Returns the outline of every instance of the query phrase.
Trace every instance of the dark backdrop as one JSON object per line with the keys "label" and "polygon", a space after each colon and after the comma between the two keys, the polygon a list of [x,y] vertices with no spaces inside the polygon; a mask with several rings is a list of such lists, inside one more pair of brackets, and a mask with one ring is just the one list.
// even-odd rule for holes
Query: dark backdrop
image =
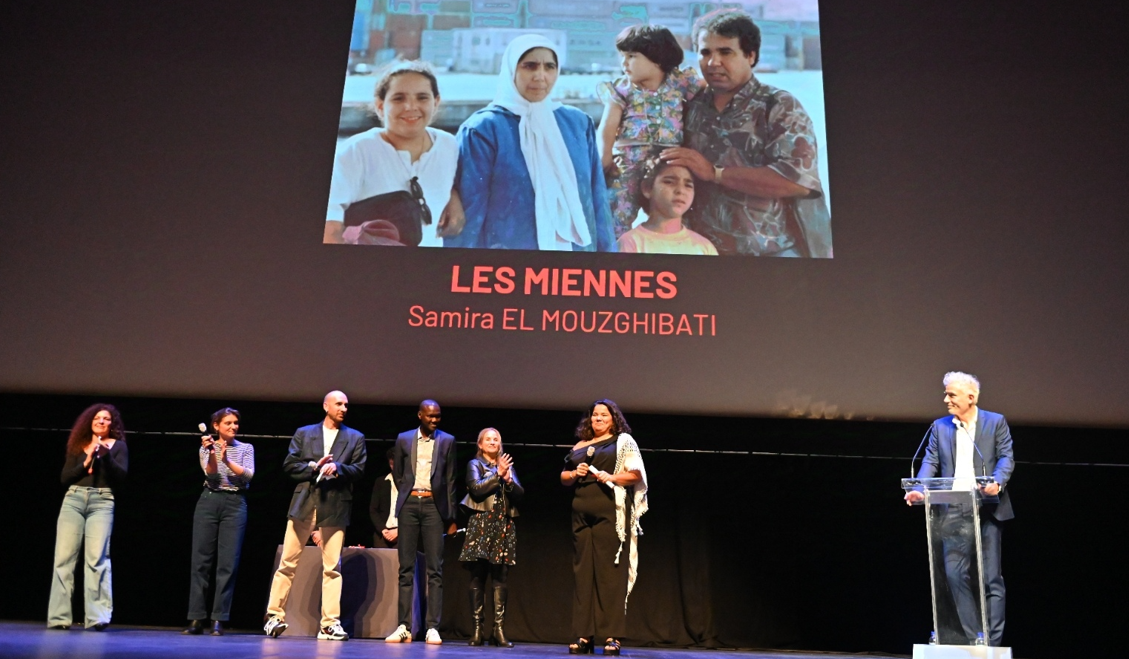
{"label": "dark backdrop", "polygon": [[[849,652],[876,651],[906,654],[913,643],[926,641],[932,625],[922,509],[904,506],[898,483],[927,424],[750,419],[634,414],[627,410],[650,474],[650,512],[643,518],[639,581],[629,609],[629,644],[778,648]],[[113,540],[115,623],[168,626],[184,624],[192,513],[202,481],[193,427],[213,410],[230,403],[243,412],[242,429],[256,448],[257,468],[249,498],[250,518],[231,622],[238,627],[258,630],[265,605],[275,548],[281,541],[292,483],[280,470],[290,432],[323,416],[318,403],[116,398],[130,432],[130,477],[118,496]],[[1010,487],[1018,517],[1005,525],[1003,558],[1008,587],[1007,641],[1022,657],[1058,657],[1089,652],[1113,656],[1127,578],[1120,543],[1113,540],[1126,499],[1122,485],[1128,462],[1125,431],[1013,426],[1019,464]],[[444,428],[457,435],[460,467],[473,455],[473,440],[481,426],[498,426],[528,492],[519,523],[518,565],[512,571],[509,630],[516,641],[568,642],[572,590],[568,492],[556,481],[565,452],[580,412],[444,407]],[[18,499],[0,580],[14,596],[0,598],[0,618],[44,620],[56,519],[63,491],[58,481],[67,429],[90,397],[6,395],[0,397],[0,444],[6,449]],[[358,485],[348,543],[370,543],[367,503],[373,482],[387,473],[383,455],[393,435],[414,426],[414,407],[353,404],[347,422],[370,436],[366,481]],[[444,629],[453,638],[469,634],[465,573],[456,561],[461,540],[447,543]]]}

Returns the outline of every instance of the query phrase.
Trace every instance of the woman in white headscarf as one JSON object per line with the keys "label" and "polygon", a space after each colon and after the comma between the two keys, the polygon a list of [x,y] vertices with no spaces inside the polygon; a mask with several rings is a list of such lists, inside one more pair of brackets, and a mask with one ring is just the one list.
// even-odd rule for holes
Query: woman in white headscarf
{"label": "woman in white headscarf", "polygon": [[549,100],[559,74],[559,59],[553,43],[542,35],[521,35],[509,44],[503,56],[497,93],[492,103],[472,115],[458,130],[459,170],[456,187],[464,204],[466,223],[460,235],[444,240],[447,246],[489,248],[576,251],[616,251],[616,244],[592,119],[578,109]]}

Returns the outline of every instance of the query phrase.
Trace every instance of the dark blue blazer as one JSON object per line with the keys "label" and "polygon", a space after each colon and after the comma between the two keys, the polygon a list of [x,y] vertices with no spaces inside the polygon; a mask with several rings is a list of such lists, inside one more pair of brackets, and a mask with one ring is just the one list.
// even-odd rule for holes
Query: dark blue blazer
{"label": "dark blue blazer", "polygon": [[[430,481],[434,502],[443,520],[449,521],[454,519],[456,512],[454,496],[455,490],[455,437],[437,429],[433,438],[436,443],[433,452]],[[418,428],[401,433],[398,437],[394,446],[393,469],[392,473],[398,489],[396,512],[398,517],[415,483],[416,441]]]}
{"label": "dark blue blazer", "polygon": [[352,506],[352,483],[362,478],[367,455],[364,437],[362,433],[346,426],[341,426],[330,452],[334,457],[338,473],[337,477],[316,482],[318,472],[308,464],[320,460],[324,454],[322,423],[298,428],[293,438],[283,465],[283,470],[299,483],[295,489],[288,514],[290,519],[309,520],[316,510],[318,527],[347,527],[350,522]]}
{"label": "dark blue blazer", "polygon": [[[991,475],[1000,485],[999,504],[986,504],[982,509],[1001,521],[1014,518],[1007,487],[1014,468],[1013,442],[1007,422],[1003,415],[980,409],[978,412],[975,443],[980,452],[972,457],[976,476]],[[930,431],[928,447],[917,478],[953,477],[955,472],[955,443],[956,427],[953,421],[954,417],[950,415],[934,421]]]}

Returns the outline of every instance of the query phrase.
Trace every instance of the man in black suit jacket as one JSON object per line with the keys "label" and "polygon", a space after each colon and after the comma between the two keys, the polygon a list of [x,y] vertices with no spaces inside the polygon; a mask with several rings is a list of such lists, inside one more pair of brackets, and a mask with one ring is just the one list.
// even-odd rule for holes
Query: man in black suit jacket
{"label": "man in black suit jacket", "polygon": [[392,513],[396,490],[396,483],[391,473],[394,467],[394,448],[389,448],[385,455],[389,465],[390,472],[385,478],[380,478],[374,483],[369,510],[370,517],[374,530],[374,547],[381,548],[393,548],[397,547],[398,525],[396,518]]}
{"label": "man in black suit jacket", "polygon": [[297,565],[307,540],[316,529],[319,533],[323,567],[321,628],[318,634],[318,640],[347,640],[348,636],[340,627],[341,574],[338,570],[345,529],[349,524],[352,505],[352,482],[363,477],[366,458],[365,438],[360,432],[343,425],[349,401],[343,392],[333,391],[326,395],[322,405],[327,415],[322,423],[303,427],[295,433],[282,469],[298,482],[291,500],[281,559],[272,581],[264,631],[275,638],[286,629],[285,607]]}
{"label": "man in black suit jacket", "polygon": [[[1007,486],[1014,469],[1013,441],[1005,418],[1001,415],[978,408],[979,382],[973,375],[952,371],[944,376],[945,393],[944,400],[951,415],[935,420],[931,428],[926,453],[917,478],[970,478],[990,474],[995,482],[982,488],[982,494],[999,497],[999,504],[985,504],[981,507],[980,522],[988,628],[988,643],[993,646],[1001,645],[1004,626],[1005,591],[1001,568],[1001,522],[1014,518]],[[981,626],[977,603],[978,596],[971,580],[970,564],[975,552],[972,538],[963,538],[954,530],[971,525],[968,511],[951,508],[941,521],[943,533],[949,538],[944,547],[946,575],[968,644],[975,643]],[[922,492],[910,491],[904,496],[909,505],[924,499]]]}
{"label": "man in black suit jacket", "polygon": [[420,427],[398,435],[393,451],[393,475],[398,491],[396,506],[399,528],[398,538],[399,578],[398,608],[399,628],[386,638],[386,642],[406,642],[411,640],[411,611],[417,546],[422,542],[428,580],[426,624],[426,643],[441,644],[438,628],[442,611],[442,568],[444,531],[452,535],[455,530],[455,438],[437,429],[441,416],[440,406],[434,400],[424,400],[420,405],[418,415]]}

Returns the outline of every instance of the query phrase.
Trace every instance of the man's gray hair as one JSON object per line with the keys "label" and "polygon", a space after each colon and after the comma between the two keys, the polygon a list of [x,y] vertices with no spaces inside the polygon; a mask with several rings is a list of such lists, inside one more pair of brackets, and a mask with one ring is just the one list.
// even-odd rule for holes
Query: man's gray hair
{"label": "man's gray hair", "polygon": [[980,386],[979,380],[973,375],[957,371],[946,373],[943,379],[943,384],[947,387],[951,384],[965,384],[973,394],[974,402],[978,401]]}

